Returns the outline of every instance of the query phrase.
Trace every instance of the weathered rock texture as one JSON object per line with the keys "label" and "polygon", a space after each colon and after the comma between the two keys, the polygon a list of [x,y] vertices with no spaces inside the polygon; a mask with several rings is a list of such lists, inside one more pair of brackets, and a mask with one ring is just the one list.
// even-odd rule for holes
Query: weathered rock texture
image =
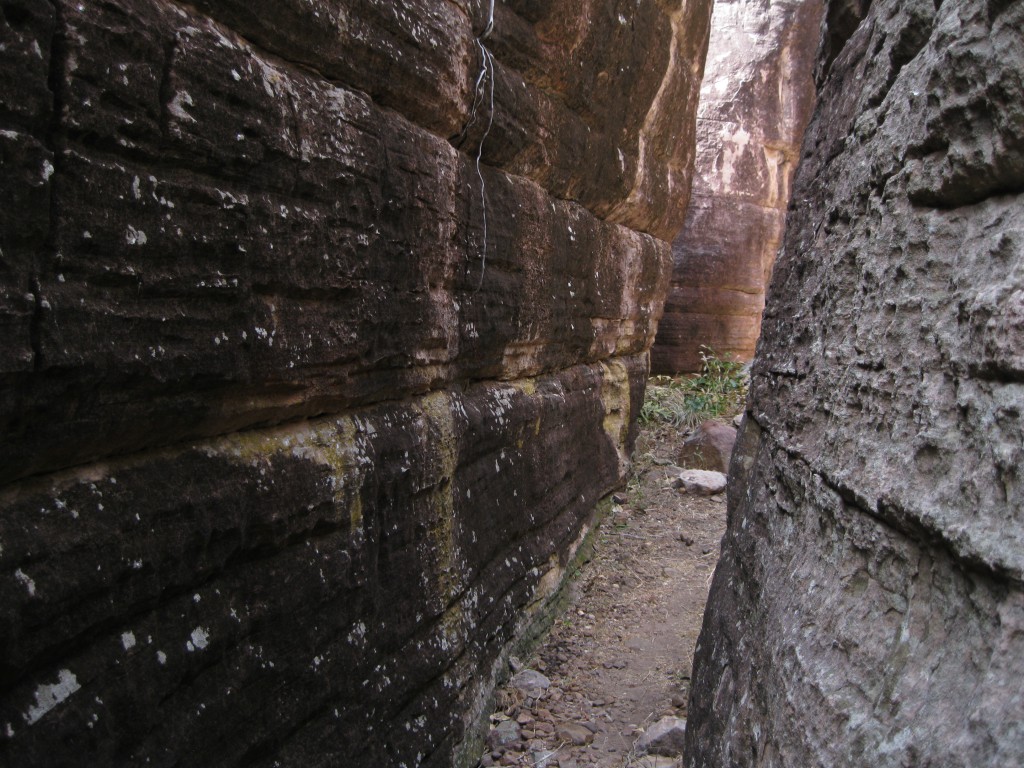
{"label": "weathered rock texture", "polygon": [[599,499],[622,481],[670,267],[669,241],[682,222],[692,161],[694,106],[708,34],[708,2],[566,0],[498,3],[490,37],[486,1],[298,0],[0,0],[0,378],[0,763],[7,765],[448,765],[504,649],[555,586]]}
{"label": "weathered rock texture", "polygon": [[801,140],[814,103],[814,57],[818,46],[823,0],[715,0],[711,39],[700,99],[693,193],[683,229],[673,244],[674,268],[670,291],[652,355],[652,369],[656,374],[701,371],[701,346],[707,346],[717,354],[745,361],[751,359],[760,329],[765,290],[783,232],[792,176],[797,164]]}
{"label": "weathered rock texture", "polygon": [[678,454],[677,463],[682,467],[717,471],[727,474],[737,434],[736,428],[713,420],[709,420],[702,423],[684,440]]}
{"label": "weathered rock texture", "polygon": [[822,62],[819,104],[807,134],[784,244],[772,281],[744,428],[734,454],[728,529],[695,661],[687,747],[688,766],[976,766],[1024,764],[1024,704],[1019,677],[1024,664],[1024,262],[1024,2],[874,0],[870,3],[832,3]]}

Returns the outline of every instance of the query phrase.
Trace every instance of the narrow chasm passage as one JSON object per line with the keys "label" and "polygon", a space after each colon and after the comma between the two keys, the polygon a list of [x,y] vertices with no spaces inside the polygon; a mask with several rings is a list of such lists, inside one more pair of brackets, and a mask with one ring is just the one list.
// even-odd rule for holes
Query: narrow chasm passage
{"label": "narrow chasm passage", "polygon": [[[569,768],[668,768],[680,765],[693,654],[726,520],[725,493],[707,496],[682,486],[682,466],[706,465],[710,455],[693,457],[694,435],[704,430],[686,430],[669,400],[696,379],[675,380],[659,377],[651,381],[629,484],[618,494],[597,535],[593,557],[574,576],[568,610],[556,619],[552,630],[529,659],[512,659],[509,682],[498,692],[486,750],[479,766],[509,765]],[[734,385],[715,428],[728,431],[742,398],[742,374],[736,369],[726,381]]]}
{"label": "narrow chasm passage", "polygon": [[697,143],[692,192],[683,228],[673,243],[673,276],[651,358],[652,372],[666,374],[700,370],[702,344],[719,353],[750,361],[754,355],[768,284],[783,233],[791,194],[790,183],[798,162],[803,134],[815,102],[814,53],[819,45],[823,0],[715,0],[708,56],[701,87],[697,124]]}
{"label": "narrow chasm passage", "polygon": [[[571,605],[530,659],[515,660],[508,685],[500,690],[480,766],[507,765],[568,768],[681,767],[693,655],[726,521],[725,475],[736,434],[731,418],[742,408],[746,386],[741,364],[754,356],[767,286],[785,228],[792,176],[798,164],[802,137],[815,103],[814,62],[824,8],[822,0],[715,0],[707,62],[700,91],[692,194],[683,227],[673,243],[673,276],[651,355],[651,371],[663,375],[650,380],[631,480],[599,530],[594,556],[572,583]],[[713,496],[685,490],[691,480],[717,483]],[[709,470],[714,476],[688,478],[685,474]]]}

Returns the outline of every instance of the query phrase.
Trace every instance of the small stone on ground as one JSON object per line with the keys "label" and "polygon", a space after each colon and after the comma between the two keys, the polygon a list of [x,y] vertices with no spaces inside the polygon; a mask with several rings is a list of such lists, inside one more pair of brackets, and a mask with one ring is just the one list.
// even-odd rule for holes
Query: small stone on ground
{"label": "small stone on ground", "polygon": [[678,477],[678,487],[686,492],[704,496],[711,496],[725,491],[727,486],[727,477],[722,472],[703,470],[684,470]]}
{"label": "small stone on ground", "polygon": [[498,723],[495,727],[491,729],[487,736],[487,745],[489,749],[494,750],[507,745],[519,739],[520,733],[518,725],[513,720],[505,720]]}
{"label": "small stone on ground", "polygon": [[550,680],[545,675],[532,669],[524,669],[513,676],[511,683],[512,687],[520,691],[525,695],[535,699],[540,698],[550,685]]}
{"label": "small stone on ground", "polygon": [[577,723],[568,723],[558,727],[558,735],[560,739],[575,746],[583,746],[592,742],[594,735],[592,731],[585,726]]}
{"label": "small stone on ground", "polygon": [[681,756],[684,748],[686,724],[686,719],[672,716],[667,716],[662,718],[648,728],[637,742],[637,749],[652,754],[672,757]]}

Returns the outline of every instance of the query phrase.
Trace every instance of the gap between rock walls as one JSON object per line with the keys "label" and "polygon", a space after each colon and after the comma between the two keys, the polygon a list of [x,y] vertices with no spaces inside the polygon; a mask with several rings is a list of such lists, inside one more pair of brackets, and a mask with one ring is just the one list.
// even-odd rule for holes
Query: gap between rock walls
{"label": "gap between rock walls", "polygon": [[0,756],[0,765],[327,765],[438,768],[501,765],[589,768],[749,765],[1015,765],[1024,762],[1015,672],[1023,660],[1019,586],[1024,572],[1022,398],[1024,7],[1022,0],[722,1],[700,0],[405,0],[0,0]]}
{"label": "gap between rock walls", "polygon": [[518,649],[520,656],[510,658],[506,685],[499,687],[482,746],[464,765],[557,766],[561,768],[668,768],[681,765],[693,653],[725,523],[725,498],[721,488],[687,488],[680,479],[694,456],[686,447],[687,434],[670,420],[652,420],[643,426],[637,443],[634,468],[625,490],[615,494],[594,538],[594,550],[572,575],[550,629],[535,646]]}
{"label": "gap between rock walls", "polygon": [[745,397],[750,362],[758,334],[763,298],[781,237],[802,135],[814,105],[814,57],[823,10],[821,2],[774,3],[766,21],[758,10],[723,1],[716,6],[709,49],[716,55],[706,64],[699,108],[694,192],[685,224],[673,246],[673,281],[652,355],[652,372],[664,375],[651,380],[640,416],[643,427],[633,475],[598,533],[594,558],[581,568],[571,588],[571,605],[531,655],[510,660],[510,681],[499,691],[478,765],[535,765],[568,767],[681,766],[693,655],[725,520],[724,497],[722,493]]}

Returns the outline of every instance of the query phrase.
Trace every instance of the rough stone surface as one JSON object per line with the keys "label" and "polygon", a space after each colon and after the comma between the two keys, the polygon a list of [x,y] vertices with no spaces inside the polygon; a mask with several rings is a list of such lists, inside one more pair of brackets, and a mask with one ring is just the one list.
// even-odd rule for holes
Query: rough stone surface
{"label": "rough stone surface", "polygon": [[594,738],[594,732],[585,726],[577,723],[568,723],[560,726],[557,731],[559,739],[569,744],[576,746],[583,746],[591,743]]}
{"label": "rough stone surface", "polygon": [[744,426],[734,454],[728,527],[695,662],[687,742],[688,766],[757,765],[975,766],[1024,764],[1024,711],[1019,672],[1024,665],[1024,422],[1024,1],[833,3],[829,8],[818,106],[805,140],[784,246],[772,282]]}
{"label": "rough stone surface", "polygon": [[681,467],[709,470],[728,473],[733,448],[737,435],[736,428],[717,421],[710,420],[701,423],[693,433],[685,439],[679,452],[678,463]]}
{"label": "rough stone surface", "polygon": [[545,675],[535,670],[529,669],[525,669],[511,677],[510,684],[525,695],[532,698],[539,698],[550,685],[550,681]]}
{"label": "rough stone surface", "polygon": [[[669,238],[682,221],[659,190],[671,181],[677,198],[687,184],[666,166],[693,144],[684,124],[646,126],[630,110],[639,92],[650,100],[690,70],[669,65],[669,52],[692,42],[653,1],[640,4],[641,30],[607,50],[607,36],[626,24],[593,24],[589,67],[613,68],[599,57],[655,57],[638,73],[639,60],[615,80],[624,103],[606,98],[597,114],[628,125],[580,124],[598,105],[564,103],[577,84],[568,82],[550,129],[520,127],[515,157],[501,119],[525,119],[528,105],[555,97],[497,66],[495,124],[483,147],[488,242],[484,246],[480,183],[470,154],[457,152],[446,139],[455,125],[470,122],[472,57],[448,65],[463,102],[440,136],[386,110],[366,96],[380,67],[352,73],[349,88],[289,62],[301,57],[282,42],[262,48],[212,19],[160,0],[60,4],[59,47],[40,69],[32,44],[49,46],[54,22],[28,11],[16,31],[37,74],[39,92],[54,78],[63,120],[53,136],[47,113],[11,117],[15,129],[33,119],[45,128],[4,131],[14,177],[5,174],[5,193],[12,199],[3,324],[12,328],[1,417],[0,479],[11,479],[99,458],[352,407],[468,379],[524,377],[646,349],[662,306],[666,244],[611,222],[640,223],[649,207],[660,219],[647,230]],[[388,35],[377,27],[410,26],[400,37],[446,35],[433,56],[450,56],[448,40],[469,36],[473,22],[448,3],[421,1],[394,19],[393,3],[354,2],[345,22],[362,35]],[[679,149],[632,164],[643,179],[616,197],[608,177],[579,178],[632,142],[635,154],[646,136]],[[581,140],[557,134],[575,124],[579,134],[614,135],[589,149],[593,163],[577,161],[556,180],[520,165],[523,153],[550,155]],[[562,54],[569,39],[565,21],[552,24],[549,58]],[[444,65],[411,57],[406,66],[439,79]],[[418,80],[391,75],[388,88],[419,94]],[[417,17],[448,8],[439,32]],[[658,187],[630,208],[622,198],[645,185]],[[260,15],[246,2],[245,18],[278,18],[277,2]],[[207,4],[234,23],[227,1]],[[321,22],[338,14],[322,2]],[[474,155],[482,135],[464,140]],[[263,39],[239,20],[241,34]]]}
{"label": "rough stone surface", "polygon": [[489,731],[486,740],[487,745],[489,749],[494,750],[512,743],[518,740],[520,735],[520,730],[518,724],[510,720],[506,720],[499,723]]}
{"label": "rough stone surface", "polygon": [[637,743],[637,750],[670,757],[682,755],[684,747],[687,719],[670,716],[666,716],[657,721],[644,731]]}
{"label": "rough stone surface", "polygon": [[801,139],[814,104],[813,67],[824,0],[716,0],[713,13],[712,36],[701,92],[697,134],[698,146],[692,196],[684,227],[673,244],[674,269],[670,291],[652,355],[652,369],[655,373],[700,372],[702,344],[719,355],[749,361],[759,334],[766,285],[782,237],[792,175],[798,162]]}
{"label": "rough stone surface", "polygon": [[707,496],[723,493],[727,487],[727,476],[721,472],[716,471],[693,469],[687,469],[679,473],[674,485],[684,492]]}
{"label": "rough stone surface", "polygon": [[486,37],[488,2],[359,0],[0,0],[0,764],[449,766],[457,757],[507,649],[557,586],[599,499],[622,483],[670,269],[670,241],[683,220],[694,148],[694,107],[708,34],[709,2],[580,0],[498,2],[491,36]]}

